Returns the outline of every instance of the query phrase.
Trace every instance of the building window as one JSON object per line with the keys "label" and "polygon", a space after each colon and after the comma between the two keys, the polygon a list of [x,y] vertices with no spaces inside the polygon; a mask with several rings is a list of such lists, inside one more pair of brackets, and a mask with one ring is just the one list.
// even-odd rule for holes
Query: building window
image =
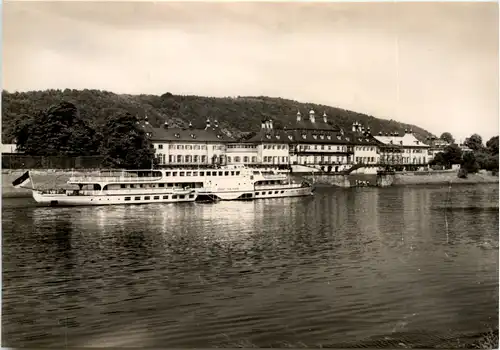
{"label": "building window", "polygon": [[257,162],[257,158],[258,157],[254,156],[252,158],[252,163],[256,163]]}
{"label": "building window", "polygon": [[182,156],[181,155],[177,155],[177,163],[182,163]]}
{"label": "building window", "polygon": [[169,163],[173,163],[174,161],[174,155],[169,155]]}
{"label": "building window", "polygon": [[227,162],[230,163],[232,162],[232,160],[230,156],[227,157]]}
{"label": "building window", "polygon": [[235,156],[235,163],[239,163],[240,161],[240,157],[239,156]]}
{"label": "building window", "polygon": [[248,163],[249,162],[249,158],[250,157],[246,156],[244,158],[244,163]]}
{"label": "building window", "polygon": [[191,163],[191,156],[190,155],[186,155],[185,158],[185,162],[187,163]]}

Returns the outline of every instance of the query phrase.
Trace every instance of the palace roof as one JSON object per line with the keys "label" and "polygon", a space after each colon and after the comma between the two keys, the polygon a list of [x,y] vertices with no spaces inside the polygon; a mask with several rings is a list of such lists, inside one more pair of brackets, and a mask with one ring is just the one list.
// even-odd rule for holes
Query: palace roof
{"label": "palace roof", "polygon": [[186,128],[169,128],[167,123],[164,127],[157,128],[153,127],[147,122],[141,125],[146,133],[150,134],[150,140],[158,142],[211,142],[215,143],[228,142],[234,142],[234,139],[224,134],[218,126],[208,124],[204,129],[190,127]]}
{"label": "palace roof", "polygon": [[430,147],[424,143],[423,143],[416,138],[411,132],[406,132],[403,136],[395,135],[394,136],[390,135],[379,135],[375,136],[376,139],[386,145],[396,145],[404,147]]}

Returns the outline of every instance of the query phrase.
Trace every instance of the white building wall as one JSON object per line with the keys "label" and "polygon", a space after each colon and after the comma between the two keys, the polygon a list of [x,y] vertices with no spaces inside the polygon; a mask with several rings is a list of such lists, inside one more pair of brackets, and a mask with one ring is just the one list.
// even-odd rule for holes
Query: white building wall
{"label": "white building wall", "polygon": [[167,164],[212,164],[212,160],[214,156],[217,156],[220,162],[220,157],[225,155],[226,151],[226,146],[222,143],[189,143],[180,141],[182,142],[177,143],[173,142],[169,143],[153,142],[155,153],[160,160],[160,165]]}
{"label": "white building wall", "polygon": [[289,164],[289,145],[284,143],[283,144],[273,143],[268,144],[264,143],[257,146],[258,152],[260,155],[260,160],[261,164],[267,164],[284,165]]}
{"label": "white building wall", "polygon": [[378,152],[378,147],[373,145],[361,145],[357,146],[354,146],[354,164],[378,164],[380,160],[380,155]]}

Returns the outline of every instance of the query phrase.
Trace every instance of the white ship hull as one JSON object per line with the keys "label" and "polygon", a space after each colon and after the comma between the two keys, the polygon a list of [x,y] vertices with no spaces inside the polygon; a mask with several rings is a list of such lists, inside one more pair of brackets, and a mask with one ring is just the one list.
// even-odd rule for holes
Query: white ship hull
{"label": "white ship hull", "polygon": [[298,197],[305,196],[310,196],[314,194],[314,189],[311,187],[304,187],[286,188],[275,187],[277,188],[256,189],[255,194],[255,199],[271,198]]}
{"label": "white ship hull", "polygon": [[162,203],[194,202],[197,196],[194,191],[186,191],[173,194],[159,193],[138,194],[112,195],[105,194],[97,195],[72,195],[53,193],[42,193],[41,191],[33,190],[33,197],[36,202],[54,206],[87,206],[110,205],[120,205]]}

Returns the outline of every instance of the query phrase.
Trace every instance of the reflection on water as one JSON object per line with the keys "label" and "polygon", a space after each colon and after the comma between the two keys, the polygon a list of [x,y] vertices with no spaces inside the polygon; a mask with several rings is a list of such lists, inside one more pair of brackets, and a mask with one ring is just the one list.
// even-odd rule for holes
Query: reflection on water
{"label": "reflection on water", "polygon": [[18,202],[10,207],[7,199],[3,204],[3,346],[166,346],[215,346],[244,340],[259,346],[273,346],[278,342],[303,343],[312,346],[368,342],[374,339],[403,339],[413,344],[431,344],[431,340],[484,331],[498,325],[498,188],[494,186],[457,186],[451,189],[435,187],[320,189],[314,197],[273,199],[250,202],[222,202],[215,204],[171,204],[70,208],[20,207]]}

